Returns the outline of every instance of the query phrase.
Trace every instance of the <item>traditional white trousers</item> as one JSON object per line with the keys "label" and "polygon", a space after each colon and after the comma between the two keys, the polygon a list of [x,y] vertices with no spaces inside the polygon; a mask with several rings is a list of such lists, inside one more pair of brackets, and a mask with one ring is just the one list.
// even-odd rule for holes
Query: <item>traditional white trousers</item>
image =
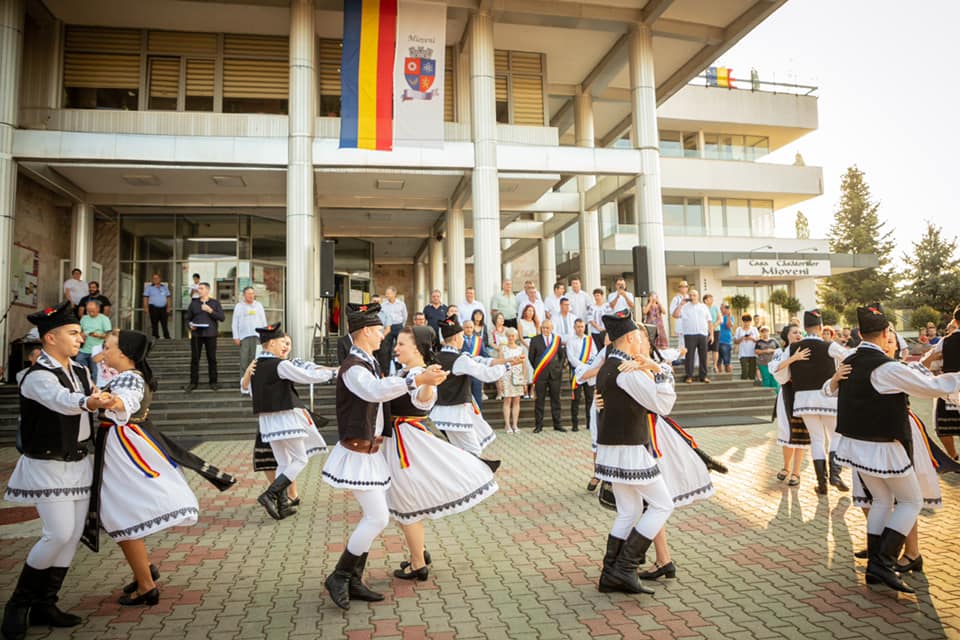
{"label": "traditional white trousers", "polygon": [[306,466],[309,460],[305,443],[305,438],[289,438],[291,439],[272,440],[269,444],[277,461],[276,474],[284,476],[293,482]]}
{"label": "traditional white trousers", "polygon": [[352,555],[359,556],[369,551],[373,542],[389,524],[389,512],[386,489],[382,488],[365,490],[353,490],[353,495],[360,505],[363,513],[362,517],[348,540],[347,549]]}
{"label": "traditional white trousers", "polygon": [[40,502],[35,505],[41,520],[42,530],[41,537],[28,554],[26,562],[33,569],[46,569],[52,567],[69,567],[76,552],[83,530],[90,498],[80,500],[49,502]]}
{"label": "traditional white trousers", "polygon": [[867,518],[867,533],[881,535],[887,526],[907,536],[916,522],[923,506],[923,498],[919,482],[915,472],[912,468],[906,475],[898,477],[882,477],[860,472],[860,478],[872,496],[872,503]]}
{"label": "traditional white trousers", "polygon": [[658,475],[654,480],[643,484],[628,484],[612,482],[612,490],[616,498],[617,516],[611,529],[611,536],[620,539],[626,539],[629,535],[631,528],[635,528],[640,535],[652,540],[663,527],[674,509],[673,497],[662,475]]}
{"label": "traditional white trousers", "polygon": [[835,436],[836,425],[837,421],[835,415],[811,414],[805,414],[801,416],[809,434],[811,442],[810,447],[812,459],[823,460],[827,459],[827,451],[834,452],[839,441]]}

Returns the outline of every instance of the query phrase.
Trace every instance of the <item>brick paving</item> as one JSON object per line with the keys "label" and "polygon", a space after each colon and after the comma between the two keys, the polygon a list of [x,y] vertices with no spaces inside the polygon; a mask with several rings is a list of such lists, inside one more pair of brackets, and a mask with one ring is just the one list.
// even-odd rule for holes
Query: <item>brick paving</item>
{"label": "brick paving", "polygon": [[[921,543],[928,573],[909,577],[918,595],[907,596],[863,585],[863,562],[852,557],[864,544],[864,517],[846,496],[832,491],[828,499],[817,499],[810,462],[806,463],[800,489],[788,489],[773,477],[782,462],[773,424],[694,430],[699,444],[728,463],[730,474],[715,477],[716,497],[676,511],[669,524],[669,538],[679,578],[655,582],[656,595],[600,594],[595,587],[611,516],[584,487],[591,470],[588,433],[500,434],[488,452],[503,459],[499,493],[468,513],[427,524],[427,545],[435,559],[428,582],[409,583],[388,577],[405,556],[402,533],[392,524],[370,552],[368,583],[387,594],[384,603],[353,603],[350,612],[339,611],[327,598],[322,584],[361,513],[347,492],[332,490],[320,480],[322,457],[315,458],[300,479],[303,502],[299,515],[277,524],[254,502],[265,483],[250,468],[252,441],[205,443],[198,449],[203,456],[240,477],[237,487],[221,495],[189,473],[203,510],[198,526],[167,531],[146,539],[152,559],[162,571],[160,606],[125,609],[115,603],[130,574],[118,546],[104,538],[100,555],[81,547],[65,585],[62,604],[85,617],[85,625],[69,630],[32,629],[29,638],[129,638],[135,631],[156,638],[397,638],[877,638],[960,638],[960,473],[943,479],[945,509],[921,515]],[[0,515],[0,600],[7,600],[24,557],[40,531],[35,514],[6,503]],[[4,484],[16,460],[15,450],[0,448],[0,479]]]}

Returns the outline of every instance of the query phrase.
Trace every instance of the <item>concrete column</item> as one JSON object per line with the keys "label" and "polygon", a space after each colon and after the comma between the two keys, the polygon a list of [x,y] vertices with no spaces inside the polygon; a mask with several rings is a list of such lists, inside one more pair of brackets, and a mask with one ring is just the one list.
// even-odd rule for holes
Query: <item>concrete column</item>
{"label": "concrete column", "polygon": [[414,312],[422,310],[426,305],[429,300],[429,295],[427,277],[427,265],[422,259],[416,259],[414,263]]}
{"label": "concrete column", "polygon": [[[452,208],[447,211],[446,218],[446,234],[445,239],[446,261],[446,281],[450,303],[457,304],[465,298],[466,280],[465,231],[464,214],[461,208]],[[476,248],[476,236],[473,244]]]}
{"label": "concrete column", "polygon": [[[0,0],[0,315],[8,309],[11,299],[11,276],[14,234],[14,224],[16,197],[17,165],[12,156],[13,135],[18,121],[18,99],[25,10],[24,0]],[[4,322],[0,329],[0,356],[6,364],[8,322]]]}
{"label": "concrete column", "polygon": [[315,99],[315,50],[314,6],[312,0],[290,0],[289,73],[289,112],[286,237],[286,328],[292,337],[294,357],[309,359],[312,355],[312,304],[315,294],[310,288],[315,279],[311,273],[312,242],[315,236],[314,221],[314,183],[312,154],[313,132],[316,108]]}
{"label": "concrete column", "polygon": [[652,34],[649,25],[641,24],[635,27],[631,33],[629,45],[629,69],[631,96],[633,139],[641,153],[643,173],[636,177],[635,203],[639,245],[647,247],[650,282],[650,289],[659,292],[666,292],[666,272],[659,151],[656,112],[656,98],[653,56]]}
{"label": "concrete column", "polygon": [[441,291],[442,300],[446,303],[450,302],[443,296],[445,287],[444,284],[444,262],[443,245],[441,241],[435,238],[429,238],[429,245],[430,281],[430,291],[437,290]]}
{"label": "concrete column", "polygon": [[[504,262],[502,266],[502,280],[508,280],[512,281],[513,274],[512,273],[512,262]],[[503,239],[501,242],[501,250],[504,251],[510,247],[513,241],[508,239]]]}
{"label": "concrete column", "polygon": [[94,211],[93,206],[87,203],[75,203],[72,208],[71,217],[71,240],[70,269],[79,268],[82,272],[85,280],[89,280],[92,276],[90,272],[91,267],[94,239]]}
{"label": "concrete column", "polygon": [[[556,263],[556,256],[555,237],[551,236],[542,238],[538,246],[540,284],[539,288],[544,299],[553,293],[553,287],[557,280]],[[553,213],[539,213],[535,215],[537,220],[545,222],[549,220],[553,217]]]}
{"label": "concrete column", "polygon": [[[601,285],[601,269],[599,223],[599,216],[597,210],[587,210],[582,207],[587,191],[596,185],[596,177],[592,175],[579,175],[578,180],[578,189],[581,195],[581,206],[579,214],[579,235],[580,239],[579,260],[579,274],[583,288],[588,292]],[[595,145],[594,123],[591,93],[579,90],[574,98],[575,137],[577,146],[591,148]]]}
{"label": "concrete column", "polygon": [[698,129],[697,134],[697,150],[699,158],[706,158],[706,150],[705,133],[703,129]]}
{"label": "concrete column", "polygon": [[469,25],[472,130],[475,153],[472,184],[474,268],[474,284],[478,300],[487,301],[499,290],[499,278],[501,270],[501,236],[499,190],[497,160],[493,26],[493,19],[488,9],[480,9],[472,15]]}

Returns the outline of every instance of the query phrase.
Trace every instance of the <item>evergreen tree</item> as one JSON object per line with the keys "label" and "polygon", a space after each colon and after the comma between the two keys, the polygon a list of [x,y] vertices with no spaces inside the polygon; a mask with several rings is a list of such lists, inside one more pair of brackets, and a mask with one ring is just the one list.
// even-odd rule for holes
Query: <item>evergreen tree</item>
{"label": "evergreen tree", "polygon": [[896,279],[889,265],[895,243],[891,240],[892,230],[886,230],[878,215],[879,204],[873,201],[863,173],[854,165],[848,169],[841,182],[841,196],[838,208],[834,215],[834,222],[829,233],[830,248],[833,253],[872,254],[878,257],[879,267],[830,276],[826,281],[826,289],[835,293],[848,303],[865,303],[889,301],[894,293]]}
{"label": "evergreen tree", "polygon": [[809,239],[810,237],[809,221],[802,211],[798,211],[795,220],[796,239]]}
{"label": "evergreen tree", "polygon": [[912,255],[905,253],[902,258],[905,268],[902,275],[906,283],[904,290],[903,302],[906,307],[914,309],[925,304],[945,315],[951,314],[954,308],[960,301],[960,260],[957,256],[957,237],[949,239],[943,236],[942,229],[928,221],[926,231],[919,242],[914,242]]}

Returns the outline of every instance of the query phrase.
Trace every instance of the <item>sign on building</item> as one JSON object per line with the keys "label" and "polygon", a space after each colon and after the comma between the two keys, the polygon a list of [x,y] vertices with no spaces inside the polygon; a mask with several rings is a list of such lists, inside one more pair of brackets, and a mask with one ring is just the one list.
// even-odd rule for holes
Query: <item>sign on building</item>
{"label": "sign on building", "polygon": [[735,260],[730,263],[731,271],[740,276],[771,277],[781,278],[786,277],[823,277],[831,275],[830,260],[777,259],[747,258]]}

